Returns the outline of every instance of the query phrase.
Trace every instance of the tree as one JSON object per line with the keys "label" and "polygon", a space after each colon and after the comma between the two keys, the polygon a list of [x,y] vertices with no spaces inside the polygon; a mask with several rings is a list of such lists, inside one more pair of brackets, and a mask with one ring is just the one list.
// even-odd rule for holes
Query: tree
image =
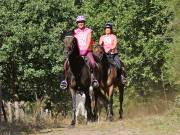
{"label": "tree", "polygon": [[164,4],[160,1],[154,1],[148,0],[144,1],[138,0],[113,0],[115,1],[107,0],[100,0],[96,1],[86,0],[83,5],[78,12],[85,13],[88,19],[87,24],[92,27],[94,31],[96,40],[103,34],[103,27],[106,22],[113,22],[114,32],[117,34],[119,41],[118,45],[121,59],[124,61],[127,68],[128,78],[129,82],[129,86],[133,86],[139,89],[144,89],[144,87],[148,87],[152,84],[159,84],[163,81],[161,75],[166,72],[167,68],[167,61],[170,61],[169,56],[170,48],[167,42],[167,30],[169,22],[172,20],[172,14]]}
{"label": "tree", "polygon": [[62,36],[63,31],[72,27],[71,21],[66,21],[74,19],[73,3],[69,1],[68,5],[65,0],[36,0],[28,1],[30,0],[23,1],[9,0],[11,1],[3,0],[0,4],[0,15],[1,19],[0,24],[1,49],[0,47],[1,76],[4,86],[8,91],[11,96],[8,97],[11,98],[18,93],[20,99],[30,100],[34,99],[35,92],[38,96],[42,96],[46,94],[51,95],[59,93],[59,88],[58,86],[60,78],[59,79],[63,66],[62,67],[63,60],[62,53],[63,49]]}

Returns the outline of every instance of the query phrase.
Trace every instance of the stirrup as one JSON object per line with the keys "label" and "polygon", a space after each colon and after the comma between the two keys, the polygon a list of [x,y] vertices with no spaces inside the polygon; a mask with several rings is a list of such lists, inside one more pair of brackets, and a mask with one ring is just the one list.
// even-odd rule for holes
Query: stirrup
{"label": "stirrup", "polygon": [[95,78],[92,82],[93,87],[98,88],[99,87],[99,83]]}
{"label": "stirrup", "polygon": [[67,82],[68,81],[64,80],[60,83],[60,88],[64,90],[67,89]]}

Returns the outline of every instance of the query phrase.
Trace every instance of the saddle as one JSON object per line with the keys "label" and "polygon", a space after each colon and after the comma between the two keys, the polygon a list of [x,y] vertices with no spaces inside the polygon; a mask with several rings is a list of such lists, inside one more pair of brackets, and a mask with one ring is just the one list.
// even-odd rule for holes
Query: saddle
{"label": "saddle", "polygon": [[[81,56],[84,60],[84,61],[87,65],[90,70],[92,69],[92,66],[90,60],[87,56]],[[97,65],[96,61],[95,64],[96,65]]]}

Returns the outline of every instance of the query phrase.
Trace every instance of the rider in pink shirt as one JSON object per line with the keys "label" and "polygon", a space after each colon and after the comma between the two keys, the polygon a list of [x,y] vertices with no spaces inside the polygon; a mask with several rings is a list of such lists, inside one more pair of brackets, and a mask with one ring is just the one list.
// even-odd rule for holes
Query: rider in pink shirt
{"label": "rider in pink shirt", "polygon": [[101,35],[99,43],[102,44],[103,44],[104,49],[107,54],[109,51],[112,51],[109,53],[113,54],[117,53],[116,45],[117,43],[117,39],[116,35],[112,34],[106,34],[102,36]]}
{"label": "rider in pink shirt", "polygon": [[78,42],[78,46],[80,51],[80,55],[83,56],[87,56],[90,60],[92,66],[94,67],[95,65],[94,57],[93,59],[91,48],[92,44],[91,40],[92,42],[92,30],[89,28],[85,27],[85,22],[77,22],[78,24],[78,28],[74,30],[74,35],[76,38]]}
{"label": "rider in pink shirt", "polygon": [[[104,49],[107,54],[111,54],[112,55],[118,69],[119,70],[123,70],[123,72],[125,72],[124,69],[123,64],[120,60],[118,55],[117,44],[117,39],[116,35],[113,34],[112,29],[112,25],[111,23],[107,23],[104,28],[105,32],[105,34],[100,37],[99,43],[101,46],[102,44]],[[124,84],[126,81],[125,77],[121,75],[121,80]]]}
{"label": "rider in pink shirt", "polygon": [[93,42],[92,37],[92,31],[91,29],[86,27],[85,22],[86,21],[84,16],[78,16],[76,20],[77,24],[78,27],[74,30],[74,35],[76,38],[78,42],[79,52],[80,50],[80,56],[87,56],[89,58],[91,65],[90,64],[91,68],[91,77],[92,79],[95,87],[98,87],[99,85],[98,81],[95,78],[93,72],[96,65],[95,62],[94,58],[92,54],[92,46]]}
{"label": "rider in pink shirt", "polygon": [[[99,85],[98,81],[95,78],[93,73],[94,69],[96,66],[94,58],[92,54],[92,46],[93,42],[92,37],[92,31],[91,29],[86,27],[85,25],[85,21],[86,21],[84,16],[78,16],[76,19],[77,27],[74,31],[74,37],[77,39],[79,51],[80,51],[80,56],[87,56],[89,59],[91,64],[90,65],[91,75],[91,79],[93,80],[92,84],[93,83],[95,87],[98,87]],[[62,81],[60,86],[63,86],[63,88],[67,88],[67,81],[65,80]],[[66,87],[64,87],[65,85]]]}

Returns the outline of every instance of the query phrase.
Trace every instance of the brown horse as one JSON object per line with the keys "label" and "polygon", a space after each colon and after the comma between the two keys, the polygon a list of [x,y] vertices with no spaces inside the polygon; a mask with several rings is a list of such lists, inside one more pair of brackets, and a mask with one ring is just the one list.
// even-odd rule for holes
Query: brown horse
{"label": "brown horse", "polygon": [[100,84],[100,90],[101,94],[102,94],[107,97],[108,102],[107,109],[108,113],[107,115],[109,120],[112,121],[113,117],[113,111],[112,107],[113,103],[113,96],[114,88],[117,87],[119,88],[119,94],[120,108],[119,113],[120,117],[118,118],[122,119],[123,111],[123,106],[122,108],[123,102],[124,89],[124,85],[121,81],[121,76],[119,76],[121,71],[118,71],[118,70],[115,65],[111,62],[109,62],[114,60],[108,60],[111,59],[111,55],[106,54],[103,47],[101,45],[97,45],[94,50],[94,54],[100,59],[100,61],[102,68],[102,72],[101,76],[102,76]]}
{"label": "brown horse", "polygon": [[[94,109],[93,111],[94,102],[95,102],[93,86],[92,82],[90,69],[84,58],[79,55],[79,49],[77,44],[77,40],[73,35],[71,32],[70,34],[66,35],[64,39],[64,54],[66,59],[65,70],[66,68],[65,75],[65,79],[67,80],[68,84],[68,88],[70,91],[72,97],[73,109],[71,126],[74,126],[76,123],[76,92],[79,91],[83,91],[86,95],[86,106],[88,118],[88,120],[91,120],[93,115]],[[98,74],[98,70],[96,73]]]}

